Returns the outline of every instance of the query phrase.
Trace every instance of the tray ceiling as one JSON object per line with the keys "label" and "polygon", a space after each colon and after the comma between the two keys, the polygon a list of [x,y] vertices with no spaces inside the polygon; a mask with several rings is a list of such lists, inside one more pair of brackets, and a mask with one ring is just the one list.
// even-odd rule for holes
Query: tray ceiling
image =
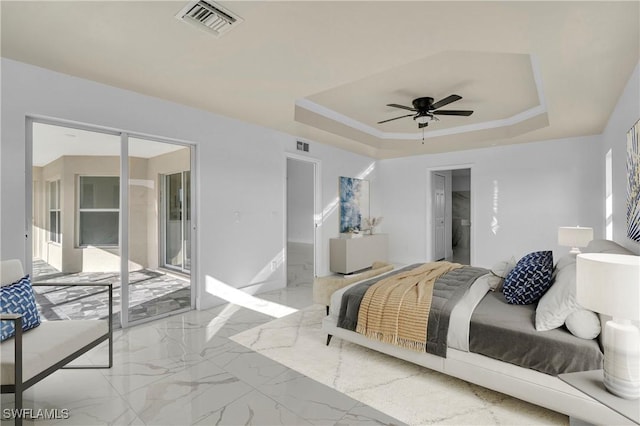
{"label": "tray ceiling", "polygon": [[[305,140],[322,142],[367,155],[384,158],[562,138],[601,133],[640,55],[640,2],[564,2],[312,1],[263,2],[231,1],[217,2],[245,20],[240,26],[218,39],[173,17],[187,2],[158,1],[25,2],[1,1],[2,56],[57,71],[195,107],[292,134]],[[475,110],[470,118],[446,117],[426,128],[424,145],[421,132],[410,118],[379,125],[375,122],[392,117],[398,112],[384,106],[388,103],[409,104],[414,97],[429,96],[438,99],[455,92],[464,98],[450,107]],[[363,123],[367,132],[344,123]]]}

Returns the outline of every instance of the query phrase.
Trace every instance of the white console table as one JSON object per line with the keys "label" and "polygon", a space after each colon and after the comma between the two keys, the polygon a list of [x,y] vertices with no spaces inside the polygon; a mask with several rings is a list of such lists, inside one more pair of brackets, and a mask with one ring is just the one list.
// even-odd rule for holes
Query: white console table
{"label": "white console table", "polygon": [[330,270],[335,273],[348,274],[370,267],[374,261],[387,261],[388,245],[388,238],[386,234],[376,234],[372,235],[368,235],[358,238],[338,238],[330,239]]}

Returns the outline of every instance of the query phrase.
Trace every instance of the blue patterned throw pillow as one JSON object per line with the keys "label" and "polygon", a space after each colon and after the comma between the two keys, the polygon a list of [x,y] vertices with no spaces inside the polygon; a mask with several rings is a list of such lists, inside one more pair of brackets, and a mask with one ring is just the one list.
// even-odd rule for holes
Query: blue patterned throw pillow
{"label": "blue patterned throw pillow", "polygon": [[531,253],[523,257],[505,279],[503,290],[504,295],[508,303],[521,305],[530,304],[537,302],[552,284],[553,258],[551,251],[541,251]]}
{"label": "blue patterned throw pillow", "polygon": [[[40,323],[40,319],[35,300],[35,296],[31,284],[29,274],[24,277],[11,285],[0,288],[0,313],[7,314],[7,313],[22,314],[22,329],[25,331],[37,327]],[[0,341],[3,341],[15,335],[15,326],[13,321],[0,321]]]}

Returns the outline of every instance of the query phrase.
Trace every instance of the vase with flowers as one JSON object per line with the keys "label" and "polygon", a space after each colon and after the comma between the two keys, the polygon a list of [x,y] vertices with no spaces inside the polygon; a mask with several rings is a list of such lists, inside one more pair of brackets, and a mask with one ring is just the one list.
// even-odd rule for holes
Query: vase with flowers
{"label": "vase with flowers", "polygon": [[363,219],[364,229],[369,235],[373,235],[375,230],[375,227],[379,225],[384,217],[368,217]]}

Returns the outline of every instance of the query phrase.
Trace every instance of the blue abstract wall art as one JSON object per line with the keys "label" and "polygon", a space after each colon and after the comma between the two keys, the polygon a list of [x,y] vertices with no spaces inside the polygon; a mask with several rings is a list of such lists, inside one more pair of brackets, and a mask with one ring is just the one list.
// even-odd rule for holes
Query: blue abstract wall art
{"label": "blue abstract wall art", "polygon": [[355,178],[343,177],[339,177],[340,222],[340,233],[344,233],[355,230],[362,230],[362,219],[369,217],[369,181]]}
{"label": "blue abstract wall art", "polygon": [[627,187],[627,234],[629,238],[640,243],[640,148],[639,144],[640,134],[640,119],[629,131],[627,135],[627,176],[628,180]]}

